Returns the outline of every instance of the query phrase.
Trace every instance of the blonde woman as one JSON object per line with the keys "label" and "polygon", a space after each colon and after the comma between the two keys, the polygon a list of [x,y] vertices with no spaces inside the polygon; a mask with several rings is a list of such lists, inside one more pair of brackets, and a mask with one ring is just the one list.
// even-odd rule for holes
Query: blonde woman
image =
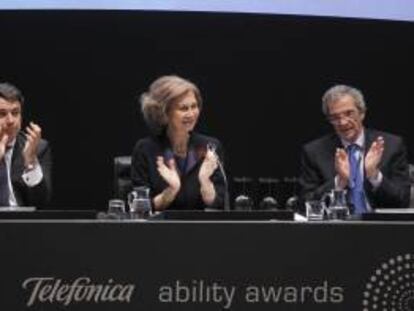
{"label": "blonde woman", "polygon": [[202,99],[198,87],[190,81],[177,76],[162,76],[153,82],[147,91],[141,95],[141,109],[145,120],[153,135],[137,141],[132,156],[132,169],[131,174],[133,186],[149,186],[154,210],[175,209],[190,209],[223,208],[224,203],[225,185],[223,176],[218,168],[219,164],[222,160],[222,150],[220,142],[215,138],[200,134],[194,131],[198,121],[202,106]]}

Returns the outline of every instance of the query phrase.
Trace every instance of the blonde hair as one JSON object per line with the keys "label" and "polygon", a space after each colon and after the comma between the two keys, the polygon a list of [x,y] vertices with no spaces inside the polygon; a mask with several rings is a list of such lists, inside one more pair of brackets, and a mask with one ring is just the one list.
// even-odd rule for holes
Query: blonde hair
{"label": "blonde hair", "polygon": [[175,75],[168,75],[166,76],[162,76],[155,80],[150,86],[147,92],[143,93],[140,98],[142,114],[147,124],[155,133],[159,133],[167,126],[168,120],[167,113],[176,99],[191,91],[194,93],[200,110],[202,105],[202,100],[200,92],[197,86],[190,81]]}

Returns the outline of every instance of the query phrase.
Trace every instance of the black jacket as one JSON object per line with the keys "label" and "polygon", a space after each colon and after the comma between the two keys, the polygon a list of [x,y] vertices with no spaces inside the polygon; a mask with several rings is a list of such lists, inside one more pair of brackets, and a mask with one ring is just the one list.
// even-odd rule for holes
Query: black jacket
{"label": "black jacket", "polygon": [[22,151],[25,145],[26,139],[22,132],[17,135],[13,151],[11,169],[11,177],[14,194],[16,198],[18,206],[34,206],[40,209],[45,208],[51,199],[52,191],[52,179],[51,175],[52,167],[52,160],[51,151],[48,142],[42,139],[39,144],[37,152],[37,156],[43,173],[43,178],[39,184],[33,187],[27,186],[22,178],[24,167],[24,160],[22,155]]}
{"label": "black jacket", "polygon": [[[224,205],[224,197],[226,189],[223,176],[219,169],[216,169],[211,178],[216,191],[216,198],[212,205],[206,206],[202,200],[200,192],[200,185],[198,176],[201,165],[206,153],[208,143],[213,144],[217,147],[216,151],[222,164],[223,162],[223,152],[221,144],[216,138],[203,135],[193,132],[190,137],[189,141],[187,161],[185,171],[180,173],[181,179],[181,187],[176,199],[166,208],[171,209],[203,209],[207,207],[211,208],[222,209]],[[169,140],[165,134],[158,136],[150,136],[140,140],[135,145],[132,156],[131,171],[132,187],[143,186],[148,186],[150,189],[150,195],[153,198],[163,191],[168,185],[159,174],[157,170],[156,160],[157,156],[162,156],[167,160],[174,157]]]}
{"label": "black jacket", "polygon": [[[374,191],[372,186],[367,179],[364,183],[365,192],[371,208],[403,208],[408,207],[410,195],[410,187],[408,165],[406,148],[401,137],[387,133],[371,129],[365,129],[365,154],[373,142],[378,136],[382,136],[385,142],[383,155],[380,163],[379,168],[383,175],[383,179],[379,187]],[[335,149],[343,147],[339,138],[335,134],[331,134],[315,140],[305,145],[302,152],[300,185],[301,187],[301,197],[303,200],[310,199],[318,199],[325,193],[334,188],[335,166]]]}

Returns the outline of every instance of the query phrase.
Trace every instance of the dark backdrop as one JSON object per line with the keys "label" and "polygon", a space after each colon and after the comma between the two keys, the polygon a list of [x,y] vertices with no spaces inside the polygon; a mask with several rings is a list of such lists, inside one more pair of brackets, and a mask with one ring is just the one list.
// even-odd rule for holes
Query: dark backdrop
{"label": "dark backdrop", "polygon": [[0,78],[14,83],[24,91],[27,101],[24,119],[36,121],[43,127],[44,135],[52,144],[54,157],[54,207],[59,208],[103,208],[112,194],[112,160],[114,156],[130,154],[136,140],[148,133],[138,112],[137,97],[159,75],[175,73],[194,81],[201,89],[205,102],[199,129],[222,140],[226,150],[226,166],[231,176],[268,177],[298,176],[300,146],[329,130],[320,110],[320,97],[332,84],[345,83],[356,86],[364,92],[368,105],[367,125],[402,135],[406,138],[412,161],[414,134],[411,130],[410,108],[413,88],[414,23],[267,15],[120,11],[1,11],[0,16],[1,41],[0,56]]}

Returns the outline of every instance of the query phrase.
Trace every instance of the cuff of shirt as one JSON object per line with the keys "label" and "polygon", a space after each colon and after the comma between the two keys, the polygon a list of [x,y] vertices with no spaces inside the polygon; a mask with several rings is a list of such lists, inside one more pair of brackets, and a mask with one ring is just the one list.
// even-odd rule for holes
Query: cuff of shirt
{"label": "cuff of shirt", "polygon": [[28,187],[33,187],[39,184],[43,178],[43,173],[41,167],[39,163],[36,163],[32,169],[24,171],[22,176],[23,180]]}
{"label": "cuff of shirt", "polygon": [[335,190],[344,190],[344,188],[340,186],[339,181],[339,177],[337,174],[334,179],[334,185],[335,183],[334,187],[335,185]]}
{"label": "cuff of shirt", "polygon": [[383,179],[383,177],[382,172],[378,171],[380,172],[374,177],[372,177],[368,178],[369,182],[370,182],[374,189],[374,190],[378,188],[380,185]]}

